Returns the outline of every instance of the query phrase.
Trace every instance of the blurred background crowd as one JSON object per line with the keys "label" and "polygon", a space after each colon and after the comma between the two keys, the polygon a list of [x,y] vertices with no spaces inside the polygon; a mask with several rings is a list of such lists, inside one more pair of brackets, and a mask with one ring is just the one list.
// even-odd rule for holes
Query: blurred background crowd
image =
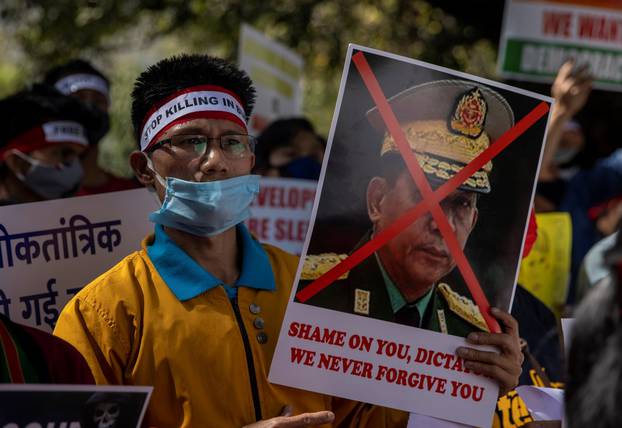
{"label": "blurred background crowd", "polygon": [[[522,378],[522,383],[558,387],[568,384],[569,412],[576,412],[574,426],[593,426],[594,409],[605,409],[604,418],[617,414],[614,405],[621,397],[619,361],[620,347],[620,295],[616,279],[620,249],[618,231],[622,217],[622,145],[619,135],[622,110],[622,93],[594,86],[594,70],[587,64],[570,58],[549,78],[537,83],[499,78],[496,66],[505,3],[476,0],[465,2],[422,0],[273,1],[253,2],[237,0],[205,1],[154,0],[138,1],[65,0],[52,2],[5,0],[0,6],[0,197],[0,204],[5,205],[139,188],[131,174],[127,159],[136,144],[131,130],[129,92],[138,73],[161,58],[183,52],[203,52],[236,61],[241,23],[247,23],[274,40],[289,47],[303,58],[301,111],[294,115],[284,110],[275,120],[255,126],[258,138],[256,172],[265,176],[318,180],[348,42],[392,52],[528,89],[555,98],[533,202],[539,230],[533,253],[524,260],[518,284],[525,289],[516,297],[513,313],[521,324],[528,364]],[[509,394],[497,407],[500,426],[523,426],[533,419]],[[564,357],[560,318],[577,315],[583,323],[571,352],[570,365]],[[70,132],[76,136],[71,143],[49,146],[36,133]],[[566,238],[547,231],[546,213],[562,214]],[[547,252],[545,246],[558,244],[560,239],[566,242],[562,253]],[[43,130],[38,125],[45,122],[72,129]],[[558,271],[545,277],[541,274],[546,267]],[[566,378],[566,366],[577,376]]]}

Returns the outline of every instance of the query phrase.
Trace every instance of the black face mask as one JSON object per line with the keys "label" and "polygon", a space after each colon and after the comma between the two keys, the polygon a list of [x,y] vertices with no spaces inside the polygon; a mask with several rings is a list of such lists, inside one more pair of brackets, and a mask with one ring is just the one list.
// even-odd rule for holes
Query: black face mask
{"label": "black face mask", "polygon": [[110,119],[108,113],[103,111],[98,108],[89,105],[85,107],[91,117],[93,122],[91,126],[87,127],[86,131],[88,140],[91,145],[99,143],[108,132],[110,128]]}
{"label": "black face mask", "polygon": [[306,157],[298,158],[279,168],[279,172],[282,177],[296,178],[314,180],[318,180],[321,172],[321,165],[313,156],[308,156]]}

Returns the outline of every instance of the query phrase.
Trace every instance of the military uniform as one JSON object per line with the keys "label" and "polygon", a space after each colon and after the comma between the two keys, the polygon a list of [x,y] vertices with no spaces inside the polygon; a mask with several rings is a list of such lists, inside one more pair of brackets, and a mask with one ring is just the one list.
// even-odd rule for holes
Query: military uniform
{"label": "military uniform", "polygon": [[[486,86],[461,80],[440,80],[411,87],[391,97],[388,101],[420,166],[430,183],[437,186],[449,180],[490,146],[492,142],[512,127],[515,118],[508,103],[500,94]],[[354,268],[347,274],[308,300],[309,304],[393,322],[398,322],[459,336],[464,336],[473,331],[488,331],[485,321],[477,305],[471,300],[453,291],[449,285],[441,283],[432,284],[423,301],[406,303],[401,292],[384,271],[378,252]],[[303,288],[342,261],[348,255],[332,254],[307,255],[299,289]],[[486,194],[491,191],[489,176],[493,163],[489,161],[464,181],[458,188],[463,191]],[[373,108],[367,114],[368,119],[374,127],[384,132],[379,156],[395,156],[399,151],[393,136],[386,128],[377,108]],[[417,306],[418,314],[413,321],[403,322],[402,310],[406,304],[411,309]],[[371,238],[369,233],[357,247],[362,245]],[[402,305],[395,305],[395,295],[402,301]]]}
{"label": "military uniform", "polygon": [[[397,322],[388,291],[377,259],[371,256],[334,283],[312,297],[305,303],[321,307],[392,322]],[[417,327],[464,337],[473,331],[489,331],[478,307],[469,299],[454,292],[447,284],[441,283],[434,286],[430,300]],[[300,290],[347,257],[347,254],[328,254],[310,255],[306,256],[300,283]],[[369,241],[367,236],[357,247]]]}

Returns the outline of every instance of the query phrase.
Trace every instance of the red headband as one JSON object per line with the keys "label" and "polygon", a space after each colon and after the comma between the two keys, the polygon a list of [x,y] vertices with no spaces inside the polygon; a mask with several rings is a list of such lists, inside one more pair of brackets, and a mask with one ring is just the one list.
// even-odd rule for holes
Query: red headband
{"label": "red headband", "polygon": [[245,112],[238,96],[232,92],[220,86],[208,85],[201,85],[187,88],[173,93],[156,104],[146,115],[141,127],[140,142],[141,151],[145,151],[160,139],[161,135],[173,126],[197,118],[205,118],[224,119],[232,121],[247,129]]}
{"label": "red headband", "polygon": [[33,128],[21,134],[10,140],[6,146],[0,148],[0,160],[3,160],[8,152],[12,150],[18,150],[24,153],[28,153],[46,146],[62,143],[74,144],[87,147],[88,143],[83,126],[77,122],[69,121],[50,121]]}

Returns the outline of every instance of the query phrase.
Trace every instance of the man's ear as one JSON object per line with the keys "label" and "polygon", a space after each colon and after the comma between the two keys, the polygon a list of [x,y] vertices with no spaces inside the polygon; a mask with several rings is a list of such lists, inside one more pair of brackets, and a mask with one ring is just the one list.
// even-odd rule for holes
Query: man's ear
{"label": "man's ear", "polygon": [[137,178],[143,185],[148,186],[153,186],[155,179],[154,172],[148,167],[147,158],[145,153],[136,150],[131,153],[129,158],[131,167],[134,173]]}
{"label": "man's ear", "polygon": [[251,173],[255,165],[256,161],[256,156],[253,152],[251,159],[251,164],[250,169]]}
{"label": "man's ear", "polygon": [[4,162],[9,170],[16,176],[21,175],[25,175],[30,168],[30,164],[12,151],[10,151],[5,155]]}
{"label": "man's ear", "polygon": [[367,208],[370,221],[375,225],[380,219],[382,212],[382,202],[389,188],[389,186],[386,179],[381,177],[374,177],[369,182],[367,190]]}

